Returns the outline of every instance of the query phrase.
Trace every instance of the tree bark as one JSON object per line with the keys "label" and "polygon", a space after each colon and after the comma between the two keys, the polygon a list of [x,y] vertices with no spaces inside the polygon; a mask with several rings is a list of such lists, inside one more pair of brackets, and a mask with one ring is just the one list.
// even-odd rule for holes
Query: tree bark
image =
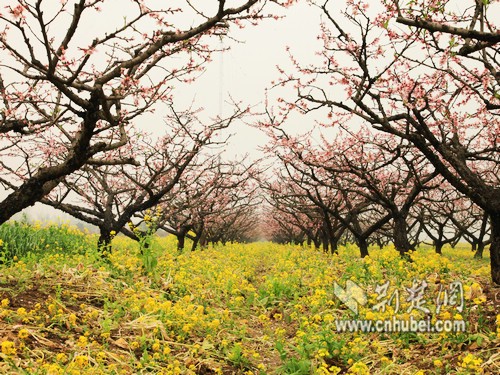
{"label": "tree bark", "polygon": [[434,241],[435,252],[440,255],[442,255],[442,251],[443,243],[440,241]]}
{"label": "tree bark", "polygon": [[491,231],[490,257],[491,271],[492,279],[495,284],[500,285],[500,211],[495,213],[490,213]]}
{"label": "tree bark", "polygon": [[406,219],[406,215],[393,215],[394,225],[393,234],[394,240],[394,244],[396,249],[400,254],[401,256],[405,256],[407,252],[412,248],[408,240],[408,235]]}
{"label": "tree bark", "polygon": [[369,255],[368,248],[368,243],[366,239],[364,238],[362,238],[356,237],[356,241],[358,246],[360,250],[360,256],[363,258]]}
{"label": "tree bark", "polygon": [[485,244],[482,242],[481,242],[477,244],[477,248],[474,254],[474,258],[477,259],[481,259],[483,257],[484,247],[485,249]]}
{"label": "tree bark", "polygon": [[193,239],[191,251],[195,251],[198,245],[200,238],[200,236],[198,235]]}
{"label": "tree bark", "polygon": [[329,247],[329,242],[326,234],[324,233],[323,232],[321,238],[322,242],[322,246],[323,250],[324,253],[328,253]]}
{"label": "tree bark", "polygon": [[178,241],[177,245],[177,249],[180,254],[184,249],[185,245],[185,234],[180,234],[176,236]]}
{"label": "tree bark", "polygon": [[202,221],[199,228],[197,228],[195,233],[196,233],[194,240],[193,238],[192,251],[195,251],[198,245],[199,244],[200,244],[200,248],[203,248],[203,243],[200,243],[201,239],[203,238],[205,234],[205,229],[204,231],[205,225],[204,221]]}
{"label": "tree bark", "polygon": [[335,237],[331,237],[330,240],[330,250],[331,254],[338,254],[338,242],[339,238]]}
{"label": "tree bark", "polygon": [[100,228],[100,236],[99,236],[97,244],[98,250],[103,256],[105,252],[110,253],[112,249],[111,246],[112,237],[110,232],[112,231],[104,228]]}
{"label": "tree bark", "polygon": [[200,249],[204,249],[206,248],[208,244],[207,235],[205,231],[203,231],[200,237],[199,243],[200,245]]}
{"label": "tree bark", "polygon": [[315,250],[319,250],[321,244],[319,239],[317,238],[313,240],[314,245],[315,249]]}
{"label": "tree bark", "polygon": [[53,190],[59,183],[61,178],[68,175],[82,167],[88,159],[97,153],[106,149],[106,143],[101,142],[97,143],[92,147],[90,143],[94,134],[94,130],[99,119],[100,102],[99,93],[96,91],[91,94],[89,106],[82,115],[84,119],[80,129],[79,135],[72,144],[67,157],[60,164],[44,168],[40,168],[36,174],[29,178],[12,193],[7,196],[4,200],[0,202],[0,225],[10,219],[10,217],[24,209],[33,205],[39,201]]}

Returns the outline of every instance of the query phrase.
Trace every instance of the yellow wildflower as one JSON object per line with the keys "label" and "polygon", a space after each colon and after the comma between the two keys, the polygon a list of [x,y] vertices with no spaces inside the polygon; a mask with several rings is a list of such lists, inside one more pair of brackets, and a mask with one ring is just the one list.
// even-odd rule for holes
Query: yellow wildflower
{"label": "yellow wildflower", "polygon": [[75,314],[73,313],[68,316],[68,320],[72,325],[76,325],[77,318]]}
{"label": "yellow wildflower", "polygon": [[55,358],[56,358],[56,361],[63,363],[65,363],[68,359],[67,355],[63,353],[58,353]]}
{"label": "yellow wildflower", "polygon": [[15,346],[14,342],[8,341],[3,341],[1,344],[1,352],[6,355],[9,356],[17,355],[16,354],[17,350],[15,347]]}
{"label": "yellow wildflower", "polygon": [[80,336],[76,345],[82,348],[85,348],[87,346],[88,342],[88,341],[87,337],[83,336]]}
{"label": "yellow wildflower", "polygon": [[29,331],[26,329],[21,329],[18,333],[18,338],[20,338],[22,340],[26,339],[29,335]]}
{"label": "yellow wildflower", "polygon": [[134,350],[138,349],[140,347],[140,343],[136,341],[133,341],[130,345],[131,349]]}
{"label": "yellow wildflower", "polygon": [[152,350],[156,352],[158,352],[160,350],[161,346],[158,340],[152,345]]}
{"label": "yellow wildflower", "polygon": [[465,369],[473,370],[477,373],[482,373],[483,369],[481,368],[481,364],[483,363],[482,359],[474,356],[473,354],[469,353],[463,358],[461,363],[460,364],[461,367]]}
{"label": "yellow wildflower", "polygon": [[438,368],[444,367],[443,366],[443,362],[441,360],[437,359],[436,358],[433,362],[434,366]]}
{"label": "yellow wildflower", "polygon": [[79,367],[83,367],[87,365],[88,363],[88,357],[83,355],[76,355],[74,359],[74,363]]}
{"label": "yellow wildflower", "polygon": [[348,373],[350,374],[369,375],[370,373],[368,366],[364,363],[360,361],[354,363],[349,369]]}

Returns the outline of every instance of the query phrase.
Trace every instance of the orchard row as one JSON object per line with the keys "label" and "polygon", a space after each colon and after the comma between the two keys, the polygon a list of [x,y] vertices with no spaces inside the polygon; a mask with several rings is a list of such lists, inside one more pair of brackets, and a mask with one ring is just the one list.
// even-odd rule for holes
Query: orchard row
{"label": "orchard row", "polygon": [[[99,228],[101,249],[107,253],[112,236],[120,232],[146,245],[151,234],[160,228],[177,236],[181,249],[186,235],[202,246],[211,241],[249,240],[267,235],[283,241],[305,238],[334,247],[343,234],[358,244],[364,257],[368,242],[391,240],[403,256],[425,237],[432,240],[437,248],[465,237],[480,252],[489,242],[492,280],[500,285],[500,203],[499,136],[500,84],[498,2],[468,1],[458,7],[448,2],[429,5],[427,1],[335,2],[306,0],[319,15],[321,30],[318,40],[323,44],[308,63],[293,55],[300,45],[287,46],[291,64],[286,68],[280,65],[271,89],[263,97],[264,108],[252,107],[251,103],[233,102],[228,115],[209,116],[194,104],[182,109],[178,95],[206,69],[221,40],[232,40],[234,30],[259,24],[263,19],[278,19],[295,0],[246,0],[233,7],[220,0],[217,7],[182,2],[175,8],[158,8],[149,0],[122,1],[118,9],[109,1],[86,1],[8,0],[0,12],[0,156],[0,183],[7,192],[0,203],[0,224],[36,202],[51,205]],[[271,176],[265,163],[226,162],[222,155],[229,125],[240,122],[257,126],[270,136],[266,155],[278,165]],[[290,134],[288,123],[318,123],[318,128],[301,135]]]}

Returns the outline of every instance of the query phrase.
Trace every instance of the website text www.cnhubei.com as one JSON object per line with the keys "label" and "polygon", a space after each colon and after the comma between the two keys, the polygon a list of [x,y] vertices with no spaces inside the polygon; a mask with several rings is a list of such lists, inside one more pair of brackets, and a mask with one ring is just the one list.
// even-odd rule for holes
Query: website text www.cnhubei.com
{"label": "website text www.cnhubei.com", "polygon": [[427,333],[454,332],[465,332],[466,328],[465,320],[439,320],[432,322],[430,318],[426,319],[416,319],[412,317],[408,320],[404,320],[393,317],[392,319],[378,320],[362,320],[358,319],[350,320],[335,320],[336,331],[340,333],[347,332],[408,332]]}

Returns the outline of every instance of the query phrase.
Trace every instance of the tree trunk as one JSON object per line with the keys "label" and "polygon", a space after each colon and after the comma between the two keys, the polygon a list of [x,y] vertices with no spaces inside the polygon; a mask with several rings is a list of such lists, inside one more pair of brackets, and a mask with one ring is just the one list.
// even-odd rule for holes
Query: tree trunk
{"label": "tree trunk", "polygon": [[[26,208],[35,204],[52,191],[59,183],[62,177],[66,176],[77,170],[84,165],[87,160],[93,155],[89,152],[91,148],[90,144],[93,137],[96,124],[99,119],[100,105],[100,97],[96,90],[91,95],[89,103],[90,107],[82,113],[84,121],[83,125],[74,140],[66,158],[59,164],[44,168],[40,168],[37,173],[26,180],[10,194],[0,202],[0,225],[8,220],[15,214]],[[96,149],[94,145],[94,153],[101,151]]]}
{"label": "tree trunk", "polygon": [[405,215],[396,215],[393,217],[394,223],[394,227],[393,231],[394,243],[396,249],[400,254],[401,256],[405,256],[407,252],[412,248],[408,240],[406,217]]}
{"label": "tree trunk", "polygon": [[330,250],[331,254],[338,254],[338,238],[335,238],[331,237],[330,240]]}
{"label": "tree trunk", "polygon": [[105,251],[108,255],[111,251],[111,242],[112,240],[111,231],[106,229],[101,228],[100,231],[100,235],[98,239],[97,245],[99,253],[104,256],[105,256]]}
{"label": "tree trunk", "polygon": [[184,250],[185,244],[185,234],[181,234],[177,235],[177,241],[178,239],[177,248],[178,252],[180,253]]}
{"label": "tree trunk", "polygon": [[[195,251],[200,241],[204,235],[205,231],[204,230],[205,225],[203,221],[202,221],[199,227],[200,228],[197,228],[195,232],[196,234],[194,240],[193,238],[192,251]],[[199,245],[203,246],[203,244],[201,244]]]}
{"label": "tree trunk", "polygon": [[356,238],[356,241],[358,246],[360,250],[360,256],[363,258],[369,255],[368,248],[368,243],[365,238]]}
{"label": "tree trunk", "polygon": [[474,254],[474,258],[477,259],[481,259],[483,257],[484,247],[485,249],[485,244],[481,242],[482,243],[478,243],[477,248]]}
{"label": "tree trunk", "polygon": [[321,244],[319,239],[314,239],[313,241],[315,249],[315,250],[319,250]]}
{"label": "tree trunk", "polygon": [[206,248],[208,244],[206,232],[205,234],[205,231],[201,234],[199,243],[200,245],[200,249],[202,249],[202,250]]}
{"label": "tree trunk", "polygon": [[[54,188],[58,183],[54,181],[49,181],[40,183],[35,176],[24,183],[12,193],[7,196],[0,204],[0,224],[2,224],[9,220],[12,216],[26,208],[32,206],[40,200]],[[47,186],[46,190],[43,186]]]}
{"label": "tree trunk", "polygon": [[440,241],[434,241],[435,252],[440,255],[442,255],[442,251],[443,243]]}
{"label": "tree trunk", "polygon": [[490,213],[491,229],[491,236],[490,253],[491,273],[493,282],[500,285],[500,212]]}
{"label": "tree trunk", "polygon": [[200,236],[198,235],[193,239],[191,251],[195,251],[198,245],[200,238]]}
{"label": "tree trunk", "polygon": [[323,251],[324,253],[328,253],[329,248],[329,244],[328,240],[326,236],[322,236],[322,243]]}

